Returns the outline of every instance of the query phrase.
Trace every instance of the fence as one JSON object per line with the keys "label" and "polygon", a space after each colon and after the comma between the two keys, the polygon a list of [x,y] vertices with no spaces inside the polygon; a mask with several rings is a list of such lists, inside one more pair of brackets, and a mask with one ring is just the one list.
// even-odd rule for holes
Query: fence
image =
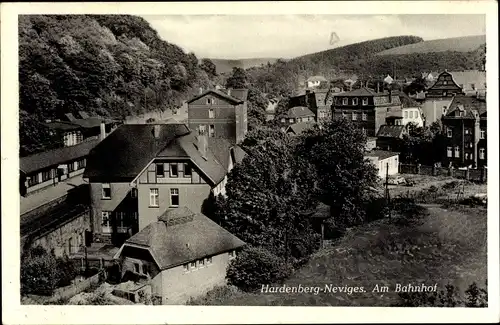
{"label": "fence", "polygon": [[448,176],[477,182],[486,183],[487,181],[487,169],[483,167],[479,169],[466,169],[464,170],[460,169],[448,168],[433,166],[428,166],[408,164],[399,164],[399,173],[406,174],[413,174],[435,176]]}

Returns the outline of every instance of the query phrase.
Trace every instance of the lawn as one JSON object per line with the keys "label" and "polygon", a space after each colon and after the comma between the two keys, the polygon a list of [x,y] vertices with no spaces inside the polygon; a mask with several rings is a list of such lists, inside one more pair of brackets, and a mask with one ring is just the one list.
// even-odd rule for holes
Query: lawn
{"label": "lawn", "polygon": [[375,285],[388,285],[392,291],[397,283],[417,285],[421,283],[428,285],[437,284],[440,291],[448,283],[458,286],[462,292],[474,281],[480,286],[484,287],[487,274],[486,239],[487,214],[485,208],[455,207],[445,209],[436,205],[428,205],[425,212],[413,223],[404,222],[402,218],[384,219],[352,229],[333,246],[318,251],[305,266],[295,272],[293,276],[284,282],[288,285],[319,286],[330,284],[340,287],[347,286],[364,287],[367,292],[359,293],[279,294],[248,293],[232,290],[204,299],[202,304],[231,305],[357,306],[393,306],[401,300],[396,292],[383,293],[371,292]]}

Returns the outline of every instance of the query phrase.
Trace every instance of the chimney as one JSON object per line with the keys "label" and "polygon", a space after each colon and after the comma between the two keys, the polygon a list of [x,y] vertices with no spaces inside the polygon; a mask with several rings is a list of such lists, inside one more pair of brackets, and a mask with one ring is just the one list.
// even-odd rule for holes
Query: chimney
{"label": "chimney", "polygon": [[106,137],[105,122],[103,121],[101,121],[100,126],[100,140],[102,141]]}
{"label": "chimney", "polygon": [[205,132],[200,130],[198,131],[197,142],[197,147],[202,157],[206,159],[207,145],[207,137]]}
{"label": "chimney", "polygon": [[160,137],[160,133],[161,125],[159,124],[155,124],[153,127],[153,135],[155,139],[159,139]]}
{"label": "chimney", "polygon": [[232,88],[228,88],[227,91],[227,93],[230,97],[231,95]]}
{"label": "chimney", "polygon": [[199,89],[199,94],[201,95],[203,93],[203,89],[201,86]]}

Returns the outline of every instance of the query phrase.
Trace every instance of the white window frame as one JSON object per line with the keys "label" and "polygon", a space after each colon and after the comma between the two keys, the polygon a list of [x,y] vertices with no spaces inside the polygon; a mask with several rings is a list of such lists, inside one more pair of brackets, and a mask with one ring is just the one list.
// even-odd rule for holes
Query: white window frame
{"label": "white window frame", "polygon": [[367,99],[366,97],[362,99],[362,104],[363,106],[367,106],[368,104],[368,97]]}
{"label": "white window frame", "polygon": [[128,226],[126,226],[126,224],[127,214],[124,212],[116,212],[116,219],[117,233],[127,233],[128,231]]}
{"label": "white window frame", "polygon": [[209,125],[209,137],[214,137],[215,135],[215,125]]}
{"label": "white window frame", "polygon": [[348,105],[348,98],[342,98],[342,105],[344,106]]}
{"label": "white window frame", "polygon": [[292,118],[290,118],[289,121],[289,123],[294,123],[294,119]]}
{"label": "white window frame", "polygon": [[205,133],[206,131],[206,125],[199,125],[199,129],[200,133]]}
{"label": "white window frame", "polygon": [[[171,188],[170,191],[170,206],[173,207],[178,207],[180,204],[180,200],[179,189],[177,188]],[[177,197],[178,204],[176,205],[173,204],[173,197]]]}
{"label": "white window frame", "polygon": [[[156,177],[159,178],[164,178],[165,176],[165,168],[164,163],[156,163],[155,165]],[[160,166],[162,167],[159,167],[163,169],[163,173],[160,174],[158,171],[158,167]]]}
{"label": "white window frame", "polygon": [[159,189],[157,188],[152,188],[150,189],[149,198],[149,206],[152,207],[159,207]]}
{"label": "white window frame", "polygon": [[455,156],[453,157],[458,158],[460,157],[460,149],[457,145],[454,149],[454,154]]}
{"label": "white window frame", "polygon": [[485,158],[485,148],[479,148],[479,159],[484,160]]}
{"label": "white window frame", "polygon": [[352,121],[357,121],[357,113],[356,112],[352,112]]}
{"label": "white window frame", "polygon": [[213,258],[211,257],[207,257],[206,259],[206,263],[205,263],[207,266],[213,263]]}
{"label": "white window frame", "polygon": [[206,104],[209,105],[213,104],[212,98],[208,97],[206,99]]}
{"label": "white window frame", "polygon": [[352,101],[352,105],[358,105],[359,101],[358,98],[353,98]]}
{"label": "white window frame", "polygon": [[404,117],[405,119],[408,118],[408,111],[404,111]]}
{"label": "white window frame", "polygon": [[282,118],[281,121],[281,123],[286,123],[286,119],[284,118]]}
{"label": "white window frame", "polygon": [[189,263],[189,267],[191,271],[195,271],[196,270],[198,265],[197,266],[197,261],[192,261],[190,262]]}
{"label": "white window frame", "polygon": [[453,158],[453,148],[451,147],[447,147],[447,157],[451,158],[452,156]]}
{"label": "white window frame", "polygon": [[367,120],[367,113],[364,113],[363,111],[362,116],[362,120],[365,121]]}
{"label": "white window frame", "polygon": [[[111,212],[109,211],[101,211],[101,232],[104,233],[110,233],[112,232],[111,217]],[[105,225],[104,221],[106,217],[107,221],[106,225]]]}
{"label": "white window frame", "polygon": [[451,128],[447,128],[447,137],[450,138],[453,136],[453,130]]}
{"label": "white window frame", "polygon": [[[183,170],[184,172],[183,173],[184,177],[188,178],[192,177],[192,171],[193,173],[192,166],[188,163],[184,163]],[[189,174],[186,173],[187,170],[189,170]]]}
{"label": "white window frame", "polygon": [[210,107],[212,108],[209,108],[209,118],[213,119],[214,117],[215,119],[215,112],[214,108]]}
{"label": "white window frame", "polygon": [[480,139],[485,139],[486,135],[486,130],[480,130]]}
{"label": "white window frame", "polygon": [[[169,166],[169,176],[172,178],[178,178],[179,176],[179,171],[178,164],[176,163],[170,163]],[[174,172],[175,169],[175,174]]]}
{"label": "white window frame", "polygon": [[131,189],[131,198],[137,198],[138,194],[138,189],[134,187],[134,188]]}
{"label": "white window frame", "polygon": [[198,268],[201,268],[199,269],[206,267],[205,259],[201,259],[197,261]]}
{"label": "white window frame", "polygon": [[[111,199],[111,190],[110,183],[102,183],[102,191],[101,195],[102,194],[101,198],[104,199]],[[109,189],[109,196],[106,196],[105,193],[105,189]]]}

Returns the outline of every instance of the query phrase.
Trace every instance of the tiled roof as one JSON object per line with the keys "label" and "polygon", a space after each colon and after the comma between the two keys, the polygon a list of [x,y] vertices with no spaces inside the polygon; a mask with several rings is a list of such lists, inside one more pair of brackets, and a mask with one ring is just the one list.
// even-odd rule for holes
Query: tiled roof
{"label": "tiled roof", "polygon": [[474,83],[478,89],[484,88],[484,84],[486,83],[486,71],[474,70],[465,70],[463,71],[449,71],[449,72],[452,76],[454,80],[458,85],[463,84],[461,85],[466,85],[472,83]]}
{"label": "tiled roof", "polygon": [[386,137],[397,138],[401,138],[404,133],[405,130],[405,126],[401,125],[382,125],[379,129],[378,134],[377,132],[377,137]]}
{"label": "tiled roof", "polygon": [[[189,133],[190,131],[185,124],[126,124],[119,127],[109,135],[91,151],[88,157],[84,175],[85,178],[99,177],[114,178],[133,178],[161,151],[173,140],[178,137]],[[159,138],[154,138],[154,128],[159,126]]]}
{"label": "tiled roof", "polygon": [[455,111],[458,109],[464,109],[467,113],[467,117],[473,117],[472,110],[477,110],[480,115],[484,115],[487,111],[486,104],[486,100],[467,96],[455,96],[452,100],[446,113],[446,116],[451,116],[455,115]]}
{"label": "tiled roof", "polygon": [[370,89],[364,87],[362,88],[361,88],[346,92],[342,93],[342,96],[346,97],[365,96],[372,96],[379,95],[374,91]]}
{"label": "tiled roof", "polygon": [[48,127],[48,128],[61,130],[65,131],[68,131],[80,129],[80,125],[76,125],[70,122],[60,121],[53,121],[55,122],[50,122],[44,123],[42,124]]}
{"label": "tiled roof", "polygon": [[298,135],[300,134],[306,130],[312,128],[315,124],[315,122],[298,122],[300,123],[291,124],[286,130],[287,134],[288,132],[292,132],[296,135]]}
{"label": "tiled roof", "polygon": [[312,116],[316,115],[308,108],[303,106],[295,106],[297,107],[293,107],[288,110],[287,117],[292,118],[296,118],[303,117]]}
{"label": "tiled roof", "polygon": [[243,101],[239,99],[229,95],[219,90],[215,90],[211,89],[212,90],[208,90],[201,94],[187,101],[188,104],[205,96],[209,94],[215,94],[221,97],[226,99],[231,102],[235,104],[239,104]]}
{"label": "tiled roof", "polygon": [[384,160],[384,159],[398,155],[400,154],[397,152],[386,151],[380,150],[374,150],[365,154],[366,157],[376,157],[380,160]]}
{"label": "tiled roof", "polygon": [[[245,246],[244,242],[202,214],[195,214],[186,208],[179,208],[177,209],[169,209],[159,218],[165,221],[158,221],[150,224],[126,241],[123,246],[124,248],[128,244],[140,246],[149,251],[161,270],[167,269],[199,259],[216,255]],[[168,220],[173,220],[180,219],[180,221],[168,223]]]}
{"label": "tiled roof", "polygon": [[228,95],[229,95],[241,101],[246,101],[247,99],[248,93],[248,89],[230,89]]}
{"label": "tiled roof", "polygon": [[234,146],[232,149],[233,154],[234,158],[234,161],[237,163],[241,163],[246,155],[246,152],[239,146]]}
{"label": "tiled roof", "polygon": [[64,163],[72,161],[87,156],[89,153],[99,142],[97,139],[92,141],[87,141],[77,145],[59,148],[20,158],[20,169],[27,174]]}
{"label": "tiled roof", "polygon": [[229,166],[230,152],[232,145],[230,142],[223,138],[214,138],[210,137],[208,140],[208,149],[212,152],[219,163],[227,170]]}
{"label": "tiled roof", "polygon": [[[82,128],[94,128],[99,127],[102,122],[106,124],[113,123],[113,120],[104,118],[96,117],[88,117],[84,119],[78,119],[74,118],[72,114],[70,115],[73,119],[70,121],[56,121],[47,123],[43,123],[50,128],[55,129],[68,130],[72,130]],[[81,112],[84,113],[86,112]]]}

